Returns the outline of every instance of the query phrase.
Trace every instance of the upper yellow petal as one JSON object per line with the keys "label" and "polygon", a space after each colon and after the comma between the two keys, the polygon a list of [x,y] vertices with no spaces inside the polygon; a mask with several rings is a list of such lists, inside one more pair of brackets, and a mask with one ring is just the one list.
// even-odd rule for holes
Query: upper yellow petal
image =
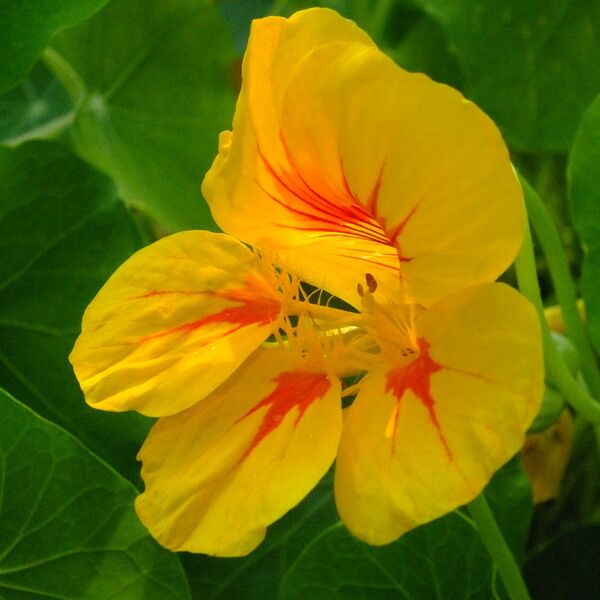
{"label": "upper yellow petal", "polygon": [[[457,92],[426,77],[404,71],[374,47],[369,38],[330,11],[310,10],[284,22],[277,20],[277,42],[257,23],[248,51],[245,78],[231,135],[205,180],[203,189],[217,222],[229,232],[253,244],[278,248],[292,270],[311,283],[322,286],[356,305],[356,285],[367,272],[373,273],[381,286],[394,292],[400,278],[408,299],[428,306],[445,294],[470,285],[494,280],[514,259],[522,238],[524,211],[520,188],[499,132],[489,118]],[[257,52],[264,37],[269,52]],[[324,270],[318,257],[326,257],[330,268]]]}
{"label": "upper yellow petal", "polygon": [[380,544],[391,542],[411,528],[434,519],[473,499],[485,486],[494,472],[523,446],[526,431],[539,406],[543,388],[543,368],[539,324],[534,310],[517,292],[502,284],[491,284],[467,289],[444,299],[420,315],[416,324],[422,351],[414,361],[404,366],[391,366],[366,375],[356,400],[347,411],[336,467],[335,486],[336,500],[341,517],[354,534],[369,543]]}
{"label": "upper yellow petal", "polygon": [[160,419],[151,432],[140,452],[145,491],[137,500],[136,509],[141,519],[158,541],[171,549],[206,553],[221,556],[241,556],[253,550],[264,538],[266,527],[299,502],[317,483],[333,462],[341,431],[341,407],[339,383],[324,373],[303,370],[288,350],[279,347],[259,350],[225,383],[202,402],[179,414]]}
{"label": "upper yellow petal", "polygon": [[253,21],[242,69],[243,84],[238,103],[238,111],[234,123],[234,130],[237,134],[238,125],[243,125],[242,121],[249,120],[256,132],[258,144],[275,163],[286,154],[279,140],[279,121],[275,107],[280,105],[283,94],[299,63],[315,48],[328,44],[332,41],[373,45],[369,37],[351,21],[340,17],[336,12],[328,9],[313,8],[297,12],[288,19],[273,16]]}
{"label": "upper yellow petal", "polygon": [[133,409],[152,416],[176,413],[199,401],[227,378],[270,333],[281,309],[279,296],[266,275],[260,259],[242,244],[224,234],[190,231],[167,237],[137,252],[114,273],[88,307],[83,318],[82,330],[70,358],[88,403],[97,408],[119,411]]}

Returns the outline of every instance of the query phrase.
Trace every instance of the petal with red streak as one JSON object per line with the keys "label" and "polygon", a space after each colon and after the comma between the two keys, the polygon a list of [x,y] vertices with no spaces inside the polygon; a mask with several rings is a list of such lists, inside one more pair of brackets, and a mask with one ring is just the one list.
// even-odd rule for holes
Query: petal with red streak
{"label": "petal with red streak", "polygon": [[[273,17],[254,21],[244,63],[243,84],[234,119],[233,131],[221,135],[219,153],[203,184],[203,190],[216,220],[223,229],[256,246],[276,248],[281,251],[285,265],[293,270],[299,270],[307,281],[354,299],[356,283],[364,278],[364,265],[349,275],[342,286],[333,286],[332,277],[315,268],[326,254],[331,267],[328,272],[344,273],[342,269],[352,264],[344,254],[371,256],[377,253],[384,272],[378,279],[383,280],[390,267],[395,284],[397,279],[396,252],[386,244],[382,246],[377,222],[368,216],[358,203],[348,206],[347,191],[328,184],[326,164],[316,179],[308,173],[297,170],[292,162],[288,145],[281,135],[281,116],[277,109],[298,64],[316,48],[323,46],[352,45],[373,47],[373,41],[353,23],[326,9],[311,9],[294,14],[289,20]],[[355,234],[345,252],[337,252],[338,236],[328,240],[329,233],[337,233],[340,226],[345,232],[349,227]],[[369,269],[378,273],[377,259],[373,259]],[[341,271],[337,270],[336,260],[340,263]],[[303,245],[301,252],[293,249]]]}
{"label": "petal with red streak", "polygon": [[517,292],[502,284],[491,284],[468,289],[444,299],[422,314],[417,321],[420,353],[412,363],[392,366],[366,375],[356,400],[347,411],[337,463],[335,481],[336,500],[341,517],[356,536],[372,544],[384,544],[392,541],[413,527],[432,520],[473,499],[483,488],[497,469],[514,455],[523,444],[526,431],[540,403],[543,387],[543,368],[539,325],[534,309]]}
{"label": "petal with red streak", "polygon": [[266,528],[300,501],[316,484],[333,462],[341,431],[342,416],[339,383],[323,373],[305,370],[286,349],[270,348],[259,350],[226,382],[202,402],[177,415],[163,418],[155,425],[140,452],[145,491],[137,500],[136,509],[142,521],[161,544],[173,550],[185,550],[223,556],[241,556],[252,550],[264,539]]}
{"label": "petal with red streak", "polygon": [[[477,107],[450,88],[401,69],[340,17],[314,8],[287,21],[277,20],[277,43],[258,22],[246,58],[245,82],[234,122],[234,131],[204,182],[204,190],[216,220],[224,229],[251,243],[279,248],[289,267],[305,279],[359,306],[355,288],[366,272],[373,273],[386,293],[397,295],[399,277],[410,300],[429,306],[445,294],[470,285],[494,280],[513,260],[521,242],[524,217],[522,195],[505,146],[495,125]],[[317,257],[326,256],[330,267],[324,272]],[[269,52],[257,52],[264,37]]]}
{"label": "petal with red streak", "polygon": [[[353,271],[372,272],[384,283],[396,266],[408,300],[429,306],[444,295],[470,285],[493,281],[509,266],[521,245],[524,217],[522,193],[500,134],[490,119],[456,91],[420,75],[404,71],[376,49],[356,44],[351,46],[339,44],[319,47],[304,59],[288,85],[281,107],[281,134],[289,147],[290,160],[297,172],[338,209],[337,228],[315,219],[304,227],[335,239],[337,257],[355,257]],[[381,261],[388,265],[387,273],[382,276]],[[363,248],[368,242],[371,246],[371,257]]]}
{"label": "petal with red streak", "polygon": [[270,333],[281,309],[280,300],[273,281],[269,281],[259,258],[245,246],[227,235],[192,231],[167,237],[137,252],[115,272],[88,307],[83,319],[82,330],[70,358],[88,403],[96,408],[119,411],[133,409],[153,417],[176,413],[199,401],[227,378]]}

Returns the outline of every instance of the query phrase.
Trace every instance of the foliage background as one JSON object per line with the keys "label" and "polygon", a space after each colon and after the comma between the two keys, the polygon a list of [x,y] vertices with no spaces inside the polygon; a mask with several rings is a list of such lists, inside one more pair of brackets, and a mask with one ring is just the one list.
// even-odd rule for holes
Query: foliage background
{"label": "foliage background", "polygon": [[[453,0],[331,0],[322,2],[246,0],[0,0],[0,386],[0,528],[0,597],[17,600],[30,598],[93,599],[398,599],[502,598],[505,593],[468,517],[461,510],[415,530],[389,546],[374,549],[351,538],[335,516],[329,477],[298,507],[271,528],[266,542],[249,557],[227,560],[165,552],[146,534],[131,506],[140,483],[135,455],[152,421],[136,414],[105,414],[86,407],[67,360],[85,307],[113,270],[138,248],[171,231],[215,228],[198,187],[216,152],[218,132],[230,126],[240,74],[240,62],[252,18],[326,5],[357,21],[399,65],[456,87],[493,117],[509,144],[514,163],[548,205],[567,252],[570,267],[586,303],[591,340],[600,351],[600,0]],[[589,427],[577,421],[573,453],[559,499],[533,510],[529,485],[517,458],[499,472],[486,492],[509,544],[523,564],[534,599],[591,598],[600,588],[600,491],[597,441]],[[545,257],[539,253],[538,266],[546,303],[554,302]]]}

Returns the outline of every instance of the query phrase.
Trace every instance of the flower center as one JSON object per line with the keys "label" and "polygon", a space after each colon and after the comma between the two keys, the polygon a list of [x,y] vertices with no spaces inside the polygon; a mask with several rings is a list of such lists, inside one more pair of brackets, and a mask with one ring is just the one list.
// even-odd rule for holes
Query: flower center
{"label": "flower center", "polygon": [[298,277],[281,268],[276,260],[260,255],[269,284],[276,292],[281,304],[281,311],[273,329],[274,342],[289,348],[296,356],[298,365],[309,371],[327,372],[343,377],[365,372],[381,364],[382,359],[396,367],[401,367],[409,364],[419,357],[420,351],[415,324],[416,305],[387,299],[380,301],[376,296],[378,284],[373,274],[366,273],[364,284],[359,283],[357,288],[362,304],[360,312],[331,307],[329,303],[330,297],[321,290],[306,291]]}
{"label": "flower center", "polygon": [[377,280],[368,272],[365,276],[365,286],[358,284],[357,289],[362,301],[362,313],[363,319],[361,325],[367,335],[371,337],[380,350],[380,352],[387,361],[396,366],[407,365],[419,356],[420,351],[415,324],[415,318],[418,308],[415,304],[398,302],[393,299],[387,299],[381,303],[375,296],[377,289]]}

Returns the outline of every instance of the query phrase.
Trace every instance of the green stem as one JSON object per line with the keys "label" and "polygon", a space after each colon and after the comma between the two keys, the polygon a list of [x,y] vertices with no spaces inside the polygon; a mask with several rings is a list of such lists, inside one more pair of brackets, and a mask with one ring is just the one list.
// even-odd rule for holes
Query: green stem
{"label": "green stem", "polygon": [[585,331],[577,307],[577,296],[559,234],[545,205],[537,194],[524,178],[520,176],[521,184],[523,188],[528,215],[534,231],[545,254],[557,299],[560,306],[568,335],[578,352],[581,364],[582,373],[594,397],[600,398],[600,374],[594,353]]}
{"label": "green stem", "polygon": [[76,107],[82,100],[86,94],[86,87],[84,81],[70,63],[59,53],[49,46],[44,51],[42,57],[45,63],[61,82],[70,96]]}
{"label": "green stem", "polygon": [[483,493],[482,493],[468,505],[468,510],[475,524],[480,537],[483,543],[495,564],[502,579],[510,600],[531,600],[530,596],[519,569],[509,548],[498,526],[492,511],[489,506]]}
{"label": "green stem", "polygon": [[515,262],[516,271],[519,288],[522,294],[531,301],[538,313],[541,327],[545,365],[550,381],[559,389],[570,404],[583,418],[592,423],[600,424],[600,407],[578,383],[573,377],[556,348],[552,340],[549,328],[544,315],[544,310],[538,281],[531,235],[528,223],[526,223],[523,245]]}

